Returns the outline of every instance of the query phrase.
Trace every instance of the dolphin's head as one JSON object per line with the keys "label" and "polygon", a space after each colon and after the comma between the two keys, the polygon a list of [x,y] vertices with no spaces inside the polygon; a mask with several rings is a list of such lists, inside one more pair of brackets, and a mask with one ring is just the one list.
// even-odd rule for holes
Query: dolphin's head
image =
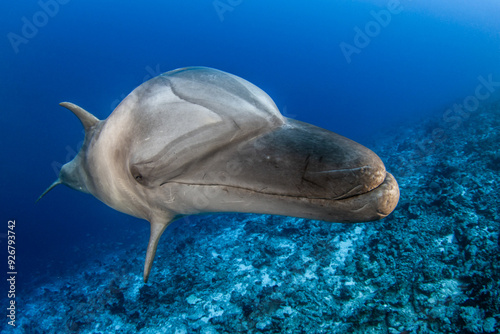
{"label": "dolphin's head", "polygon": [[[269,132],[238,143],[229,143],[216,154],[210,154],[191,163],[185,163],[183,172],[168,179],[163,179],[162,164],[149,164],[147,171],[144,167],[141,173],[146,180],[157,180],[169,194],[174,194],[179,203],[197,202],[200,212],[228,212],[232,211],[292,216],[336,222],[364,222],[382,219],[391,213],[397,205],[399,197],[399,190],[396,180],[386,169],[380,158],[371,150],[349,139],[329,131],[298,121],[287,119],[285,124]],[[194,213],[186,211],[182,214]]]}

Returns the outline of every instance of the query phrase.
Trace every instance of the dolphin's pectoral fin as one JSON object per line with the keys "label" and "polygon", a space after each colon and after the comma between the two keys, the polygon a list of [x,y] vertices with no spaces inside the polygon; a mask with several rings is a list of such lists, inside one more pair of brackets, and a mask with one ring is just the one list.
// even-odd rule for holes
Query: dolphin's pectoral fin
{"label": "dolphin's pectoral fin", "polygon": [[145,262],[143,278],[144,278],[144,283],[147,283],[148,279],[152,266],[156,252],[158,243],[161,236],[167,226],[171,223],[172,219],[162,220],[155,220],[153,219],[150,224],[151,226],[149,243],[148,244]]}
{"label": "dolphin's pectoral fin", "polygon": [[58,185],[63,183],[59,178],[51,184],[38,198],[35,203],[36,203],[43,197],[51,190]]}

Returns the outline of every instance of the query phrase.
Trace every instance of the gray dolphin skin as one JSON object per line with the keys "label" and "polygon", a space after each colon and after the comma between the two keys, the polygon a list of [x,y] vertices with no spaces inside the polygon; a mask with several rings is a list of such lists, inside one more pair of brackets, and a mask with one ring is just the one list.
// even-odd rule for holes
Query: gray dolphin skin
{"label": "gray dolphin skin", "polygon": [[58,179],[41,195],[39,199],[58,184],[91,194],[115,210],[150,221],[151,229],[144,270],[144,283],[148,280],[159,239],[167,226],[174,220],[187,215],[224,212],[238,212],[283,215],[334,222],[366,222],[384,218],[394,210],[399,198],[399,189],[396,181],[376,154],[362,145],[327,130],[282,116],[272,99],[262,90],[242,78],[215,69],[200,67],[188,67],[164,73],[140,85],[122,101],[106,120],[99,120],[87,111],[67,101],[60,104],[73,112],[80,120],[85,130],[84,144],[76,157],[62,167]]}

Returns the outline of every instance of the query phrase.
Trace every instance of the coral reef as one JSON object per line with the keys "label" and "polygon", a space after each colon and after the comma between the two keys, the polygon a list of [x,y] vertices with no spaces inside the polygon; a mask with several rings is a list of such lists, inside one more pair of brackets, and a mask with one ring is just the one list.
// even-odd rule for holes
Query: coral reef
{"label": "coral reef", "polygon": [[162,237],[149,284],[142,284],[143,244],[134,243],[119,245],[99,262],[90,260],[84,268],[70,272],[50,283],[38,283],[29,294],[20,297],[20,319],[14,333],[274,333],[388,333],[392,334],[459,333],[498,333],[500,329],[500,202],[498,192],[500,185],[500,104],[490,104],[473,113],[456,129],[436,118],[380,135],[372,149],[379,154],[396,177],[401,189],[401,199],[396,211],[382,222],[347,225],[276,216],[235,214],[192,217],[174,223]]}

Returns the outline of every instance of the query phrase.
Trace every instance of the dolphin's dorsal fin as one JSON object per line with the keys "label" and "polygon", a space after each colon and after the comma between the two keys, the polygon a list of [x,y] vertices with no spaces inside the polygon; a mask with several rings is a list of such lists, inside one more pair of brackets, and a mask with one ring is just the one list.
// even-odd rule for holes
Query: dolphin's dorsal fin
{"label": "dolphin's dorsal fin", "polygon": [[72,103],[68,102],[62,102],[58,105],[60,105],[68,109],[74,113],[78,118],[81,122],[84,128],[86,133],[87,133],[89,129],[97,123],[99,122],[99,119],[84,109]]}

